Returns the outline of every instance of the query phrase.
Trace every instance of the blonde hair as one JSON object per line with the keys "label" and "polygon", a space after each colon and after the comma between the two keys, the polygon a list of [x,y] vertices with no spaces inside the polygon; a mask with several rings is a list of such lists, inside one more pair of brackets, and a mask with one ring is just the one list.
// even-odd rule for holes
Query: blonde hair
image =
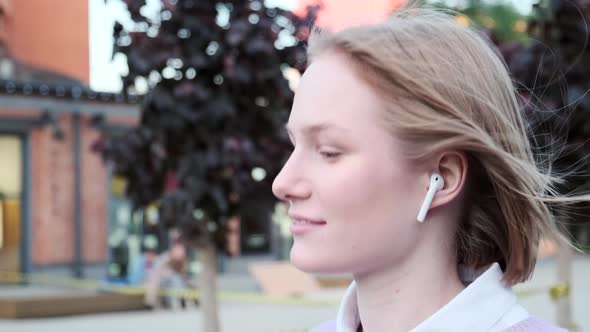
{"label": "blonde hair", "polygon": [[562,243],[565,239],[558,230],[555,216],[549,203],[586,199],[560,197],[552,188],[555,178],[543,171],[536,162],[528,139],[526,125],[517,100],[515,88],[505,64],[492,45],[476,31],[462,24],[450,15],[431,9],[409,6],[395,11],[389,19],[382,23],[352,27],[334,34],[315,31],[310,38],[308,52],[310,61],[327,51],[335,51],[346,56],[355,72],[381,96],[385,105],[384,124],[408,145],[408,157],[415,162],[424,161],[435,153],[452,150],[465,152],[469,160],[467,198],[464,214],[457,231],[455,244],[458,262],[476,269],[498,261],[504,270],[504,282],[509,285],[527,280],[533,272],[536,261],[538,244],[542,235]]}

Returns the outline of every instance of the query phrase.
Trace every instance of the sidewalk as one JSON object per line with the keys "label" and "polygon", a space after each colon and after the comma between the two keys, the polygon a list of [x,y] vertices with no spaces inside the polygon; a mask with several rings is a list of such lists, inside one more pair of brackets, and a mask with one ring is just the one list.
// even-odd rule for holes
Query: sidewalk
{"label": "sidewalk", "polygon": [[[590,255],[583,257],[576,257],[572,274],[572,288],[570,294],[572,298],[573,319],[579,328],[578,332],[582,331],[586,332],[590,332]],[[515,291],[531,289],[547,286],[555,283],[557,275],[555,260],[547,258],[539,261],[532,279],[526,284],[515,287]],[[533,314],[551,321],[555,321],[555,307],[548,293],[548,294],[522,298],[520,302]]]}
{"label": "sidewalk", "polygon": [[[190,308],[185,311],[135,312],[47,319],[16,321],[0,320],[0,331],[21,332],[103,332],[134,331],[138,332],[185,331],[200,331],[202,316],[197,308]],[[334,318],[337,310],[337,305],[314,306],[275,304],[265,304],[249,302],[229,302],[223,301],[220,312],[223,332],[302,332],[324,320]],[[582,331],[590,332],[590,316],[589,312],[590,302],[590,257],[577,257],[574,264],[574,287],[572,291],[574,318]],[[555,281],[555,262],[551,259],[544,259],[539,262],[532,280],[525,285],[518,286],[515,290],[523,290],[550,285]],[[554,307],[548,294],[543,294],[521,299],[521,303],[533,314],[554,321]],[[224,291],[255,291],[257,287],[255,282],[249,275],[228,273],[222,276],[219,284]],[[345,289],[333,289],[310,294],[308,298],[337,301]]]}

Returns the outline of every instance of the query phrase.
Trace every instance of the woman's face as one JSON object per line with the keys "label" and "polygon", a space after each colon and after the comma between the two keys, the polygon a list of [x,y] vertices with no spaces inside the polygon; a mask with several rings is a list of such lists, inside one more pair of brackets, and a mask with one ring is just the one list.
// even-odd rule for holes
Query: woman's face
{"label": "woman's face", "polygon": [[325,54],[317,59],[305,72],[297,89],[291,114],[287,127],[294,147],[292,154],[273,184],[273,193],[281,199],[290,202],[289,214],[292,220],[291,229],[294,236],[294,244],[291,253],[291,262],[301,270],[319,273],[365,273],[395,263],[411,254],[417,242],[419,224],[416,219],[425,192],[424,181],[419,181],[420,170],[403,159],[401,143],[383,127],[380,112],[383,106],[373,91],[355,75],[346,59],[339,54]]}

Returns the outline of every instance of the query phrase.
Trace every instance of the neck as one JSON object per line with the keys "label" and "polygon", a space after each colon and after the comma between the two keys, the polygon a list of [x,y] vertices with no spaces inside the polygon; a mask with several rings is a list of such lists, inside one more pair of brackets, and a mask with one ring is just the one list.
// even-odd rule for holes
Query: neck
{"label": "neck", "polygon": [[359,313],[363,328],[363,332],[386,331],[408,331],[415,327],[433,314],[455,297],[464,287],[458,275],[455,257],[441,257],[442,250],[433,250],[422,254],[416,253],[419,257],[410,257],[403,262],[394,264],[390,267],[382,270],[363,274],[355,275],[355,280],[357,287],[357,292]]}

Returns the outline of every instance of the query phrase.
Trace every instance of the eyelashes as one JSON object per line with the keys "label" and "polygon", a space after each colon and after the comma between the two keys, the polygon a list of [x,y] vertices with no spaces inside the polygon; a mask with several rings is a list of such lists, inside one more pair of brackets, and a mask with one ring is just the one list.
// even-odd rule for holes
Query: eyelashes
{"label": "eyelashes", "polygon": [[[318,154],[324,159],[329,161],[333,161],[338,158],[342,155],[342,152],[338,151],[329,150],[323,147],[319,146],[316,146],[313,152]],[[295,143],[294,145],[291,141],[290,148],[290,153],[292,154],[295,152],[296,148]]]}
{"label": "eyelashes", "polygon": [[319,152],[322,156],[323,157],[328,160],[334,160],[340,156],[342,154],[338,152],[325,151],[321,151]]}

